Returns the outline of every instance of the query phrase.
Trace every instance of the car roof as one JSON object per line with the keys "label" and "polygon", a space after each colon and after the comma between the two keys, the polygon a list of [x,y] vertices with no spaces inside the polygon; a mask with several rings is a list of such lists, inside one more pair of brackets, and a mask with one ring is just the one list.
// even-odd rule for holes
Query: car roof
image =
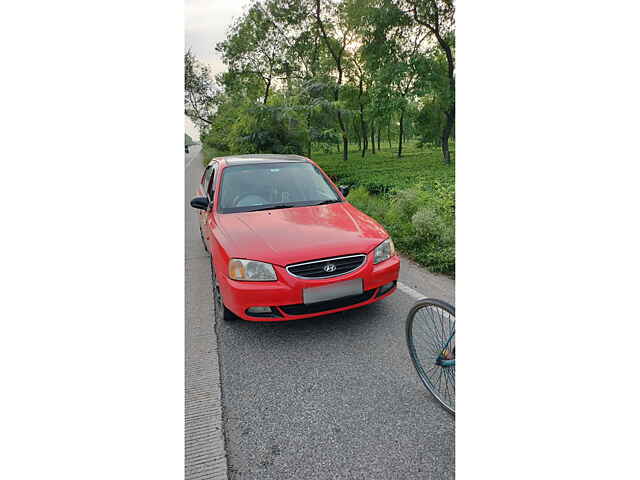
{"label": "car roof", "polygon": [[263,163],[281,163],[285,162],[289,163],[299,163],[308,162],[308,159],[299,155],[275,154],[245,154],[241,155],[235,155],[215,158],[208,164],[210,165],[216,162],[224,162],[228,165],[265,164]]}

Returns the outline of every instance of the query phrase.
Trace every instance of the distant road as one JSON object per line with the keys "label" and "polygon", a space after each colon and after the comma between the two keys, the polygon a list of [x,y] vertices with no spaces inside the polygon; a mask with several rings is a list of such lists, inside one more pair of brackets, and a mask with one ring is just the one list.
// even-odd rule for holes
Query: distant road
{"label": "distant road", "polygon": [[[419,381],[408,355],[405,342],[404,319],[417,297],[437,297],[454,304],[454,280],[430,273],[402,258],[399,290],[391,297],[360,309],[307,320],[271,325],[239,321],[218,325],[216,356],[220,355],[222,382],[222,408],[229,479],[454,479],[454,419],[437,404]],[[200,241],[196,214],[187,207],[186,246],[186,269],[191,272],[187,283],[186,356],[194,359],[207,358],[216,342],[212,324],[211,285],[208,276],[209,259]],[[206,403],[208,398],[216,398],[217,379],[207,377],[211,370],[191,371],[192,381],[211,390],[187,391],[186,404]],[[193,193],[202,171],[202,158],[198,147],[185,156],[186,202]],[[202,455],[190,457],[207,465],[216,463],[216,452],[205,447],[216,441],[205,427],[199,440],[195,430],[186,438],[190,445],[203,445]],[[193,474],[192,478],[218,478]],[[201,315],[211,315],[205,323]]]}

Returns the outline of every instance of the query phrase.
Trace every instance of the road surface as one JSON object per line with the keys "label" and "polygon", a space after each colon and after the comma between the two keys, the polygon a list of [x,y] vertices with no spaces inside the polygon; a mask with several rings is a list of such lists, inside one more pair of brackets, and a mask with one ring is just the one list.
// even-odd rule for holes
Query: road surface
{"label": "road surface", "polygon": [[[219,382],[212,356],[219,357],[222,397],[222,413],[227,461],[226,474],[231,479],[454,479],[454,419],[441,408],[420,383],[409,358],[405,342],[404,321],[417,296],[438,297],[454,304],[454,280],[433,274],[402,258],[399,290],[389,298],[360,309],[297,322],[265,324],[240,321],[226,322],[213,328],[208,257],[200,241],[196,212],[187,207],[186,236],[187,303],[186,349],[187,365],[187,424],[189,420],[189,405],[198,405],[191,415],[203,423],[186,427],[186,469],[188,478],[223,478],[220,453],[216,427]],[[202,171],[202,157],[198,146],[185,156],[186,200],[194,193]]]}

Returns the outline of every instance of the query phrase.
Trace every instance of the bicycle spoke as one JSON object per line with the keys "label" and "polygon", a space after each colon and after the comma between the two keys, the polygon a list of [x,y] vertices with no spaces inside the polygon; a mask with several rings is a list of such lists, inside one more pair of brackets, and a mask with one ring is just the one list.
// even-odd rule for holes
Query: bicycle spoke
{"label": "bicycle spoke", "polygon": [[448,336],[445,330],[444,320],[443,317],[441,309],[437,310],[441,328],[442,334],[443,347],[444,349],[444,345],[447,340]]}
{"label": "bicycle spoke", "polygon": [[[433,351],[437,350],[437,346],[431,335],[427,334],[425,327],[421,326],[415,326],[414,338],[420,340],[423,344],[427,346],[429,350],[433,350]],[[422,333],[419,337],[417,333]]]}
{"label": "bicycle spoke", "polygon": [[439,343],[439,334],[435,320],[435,319],[432,312],[430,308],[426,308],[421,310],[427,310],[430,318],[430,320],[425,317],[427,317],[427,313],[424,314],[425,318],[425,323],[429,325],[434,338],[436,341],[436,343]]}
{"label": "bicycle spoke", "polygon": [[[422,332],[423,332],[425,337],[432,347],[433,347],[434,351],[437,351],[440,347],[438,340],[437,342],[437,338],[434,334],[433,330],[428,327],[429,323],[430,322],[420,322],[423,324],[418,327]],[[428,329],[431,331],[427,332],[427,330]],[[422,328],[419,327],[424,327]]]}
{"label": "bicycle spoke", "polygon": [[448,379],[447,372],[446,374],[446,369],[443,368],[442,371],[443,369],[444,382],[446,394],[447,398],[451,398],[450,397],[448,385],[449,384]]}

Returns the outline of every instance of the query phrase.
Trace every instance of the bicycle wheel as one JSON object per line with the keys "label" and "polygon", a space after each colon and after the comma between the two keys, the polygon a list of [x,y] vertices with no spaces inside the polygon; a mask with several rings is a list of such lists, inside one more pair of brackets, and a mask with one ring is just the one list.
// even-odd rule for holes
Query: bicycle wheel
{"label": "bicycle wheel", "polygon": [[426,387],[448,412],[455,414],[455,308],[445,302],[434,299],[424,299],[415,304],[407,317],[406,326],[407,345],[411,359],[422,382]]}

